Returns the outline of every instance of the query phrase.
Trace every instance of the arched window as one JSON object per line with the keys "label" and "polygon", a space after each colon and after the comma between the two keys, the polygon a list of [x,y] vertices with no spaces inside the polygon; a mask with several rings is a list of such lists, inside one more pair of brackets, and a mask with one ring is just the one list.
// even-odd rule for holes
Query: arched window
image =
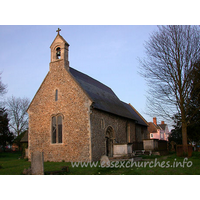
{"label": "arched window", "polygon": [[52,119],[52,125],[51,136],[51,140],[53,144],[58,143],[62,143],[62,123],[63,119],[62,115],[56,115],[58,116],[53,116]]}
{"label": "arched window", "polygon": [[61,50],[59,46],[56,50],[56,58],[59,59],[61,58]]}

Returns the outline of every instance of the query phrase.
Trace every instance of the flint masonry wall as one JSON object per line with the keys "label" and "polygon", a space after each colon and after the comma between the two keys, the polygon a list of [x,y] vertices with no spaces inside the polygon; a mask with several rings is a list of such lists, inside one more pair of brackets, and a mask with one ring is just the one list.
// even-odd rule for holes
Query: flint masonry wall
{"label": "flint masonry wall", "polygon": [[[32,152],[35,151],[40,151],[44,152],[44,161],[58,161],[56,162],[65,161],[91,161],[91,149],[90,126],[90,108],[91,102],[87,96],[82,90],[64,67],[64,61],[60,60],[56,62],[50,63],[50,70],[35,96],[28,110],[29,118],[29,159]],[[63,140],[61,144],[51,144],[51,126],[52,115],[63,114]],[[58,91],[58,101],[55,101],[55,94],[56,88]]]}
{"label": "flint masonry wall", "polygon": [[[93,109],[91,115],[90,114],[91,124],[91,130],[92,156],[92,160],[95,161],[100,159],[102,155],[105,155],[106,151],[106,141],[105,137],[108,126],[110,126],[114,129],[114,133],[115,137],[117,143],[127,143],[127,124],[129,121],[130,127],[130,141],[131,143],[135,141],[135,124],[133,121],[104,112],[99,110]],[[103,123],[102,125],[102,121],[103,119]]]}

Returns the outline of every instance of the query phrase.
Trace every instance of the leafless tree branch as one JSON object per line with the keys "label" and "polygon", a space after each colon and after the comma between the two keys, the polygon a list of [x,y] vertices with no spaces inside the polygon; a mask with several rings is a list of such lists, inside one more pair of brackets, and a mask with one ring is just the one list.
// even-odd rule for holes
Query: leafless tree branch
{"label": "leafless tree branch", "polygon": [[10,128],[14,130],[15,134],[19,135],[28,128],[28,115],[26,111],[30,102],[31,101],[27,98],[17,98],[12,96],[11,98],[8,98],[7,103],[6,101],[8,115],[10,120],[10,124],[9,122]]}
{"label": "leafless tree branch", "polygon": [[[149,40],[145,44],[146,59],[140,60],[140,73],[146,80],[149,86],[147,102],[149,115],[153,116],[157,115],[168,119],[172,118],[176,113],[180,113],[182,125],[185,130],[189,121],[189,107],[191,103],[191,94],[192,88],[194,84],[191,78],[192,71],[193,73],[194,64],[200,62],[200,28],[197,26],[159,26],[158,31],[151,34]],[[184,135],[184,138],[187,137],[187,131]]]}

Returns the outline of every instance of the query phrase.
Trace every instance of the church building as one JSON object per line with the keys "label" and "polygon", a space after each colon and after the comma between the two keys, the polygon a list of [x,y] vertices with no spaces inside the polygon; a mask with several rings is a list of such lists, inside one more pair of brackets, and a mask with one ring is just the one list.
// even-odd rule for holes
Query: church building
{"label": "church building", "polygon": [[49,65],[49,71],[29,106],[27,111],[29,115],[28,152],[30,160],[32,151],[39,151],[44,153],[44,161],[52,161],[59,162],[64,161],[68,162],[75,161],[96,161],[100,159],[102,155],[106,155],[110,157],[121,155],[123,154],[121,147],[125,148],[124,154],[132,153],[136,143],[140,143],[145,139],[149,139],[147,129],[148,124],[142,116],[136,111],[132,105],[121,101],[112,90],[112,89],[87,75],[69,66],[68,55],[69,49],[69,45],[60,34],[60,29],[58,29],[58,33],[50,47],[51,51],[51,61]]}

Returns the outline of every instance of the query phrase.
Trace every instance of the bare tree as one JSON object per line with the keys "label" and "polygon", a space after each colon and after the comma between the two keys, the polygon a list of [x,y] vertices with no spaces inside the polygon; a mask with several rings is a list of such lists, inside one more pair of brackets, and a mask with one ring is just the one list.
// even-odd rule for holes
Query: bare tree
{"label": "bare tree", "polygon": [[17,98],[12,96],[11,98],[8,98],[7,103],[7,110],[10,121],[9,124],[10,128],[13,129],[13,130],[18,137],[23,131],[25,131],[28,127],[28,115],[26,111],[30,102],[28,98]]}
{"label": "bare tree", "polygon": [[145,43],[146,57],[141,62],[141,67],[140,72],[147,81],[149,88],[147,99],[148,110],[150,114],[158,115],[166,119],[172,118],[173,115],[177,113],[181,116],[182,134],[182,140],[184,153],[188,153],[187,144],[187,125],[190,123],[191,113],[189,114],[191,99],[191,92],[193,87],[192,74],[195,63],[198,63],[200,56],[200,28],[197,26],[159,26],[157,31],[151,34],[148,42]]}
{"label": "bare tree", "polygon": [[[6,85],[2,83],[1,78],[2,77],[0,77],[0,95],[2,95],[6,93],[7,91],[6,90],[7,86]],[[2,75],[1,74],[3,73],[0,73],[0,76]]]}

